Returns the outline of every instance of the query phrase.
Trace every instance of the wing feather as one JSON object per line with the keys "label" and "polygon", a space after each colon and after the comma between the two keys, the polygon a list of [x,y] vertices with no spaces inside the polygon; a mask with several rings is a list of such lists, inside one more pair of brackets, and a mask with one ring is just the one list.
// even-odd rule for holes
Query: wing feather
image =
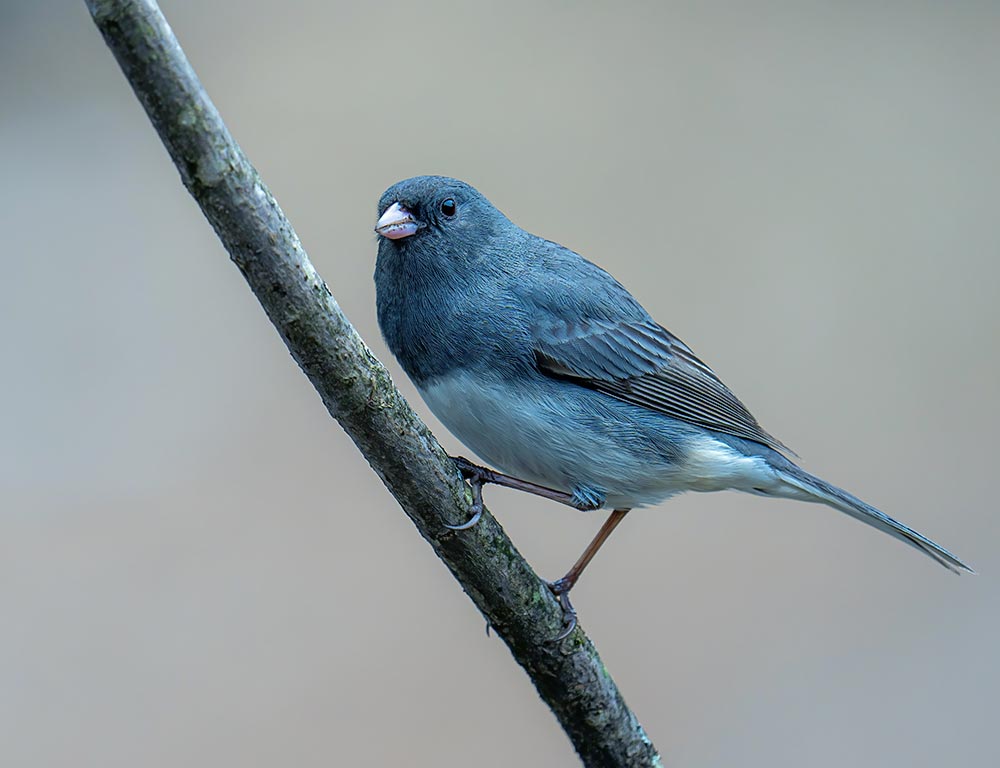
{"label": "wing feather", "polygon": [[710,369],[684,343],[650,319],[634,319],[626,323],[600,319],[569,323],[557,322],[534,329],[535,362],[543,373],[571,381],[619,399],[701,427],[762,443],[778,451],[789,451],[786,447],[763,429],[749,411]]}

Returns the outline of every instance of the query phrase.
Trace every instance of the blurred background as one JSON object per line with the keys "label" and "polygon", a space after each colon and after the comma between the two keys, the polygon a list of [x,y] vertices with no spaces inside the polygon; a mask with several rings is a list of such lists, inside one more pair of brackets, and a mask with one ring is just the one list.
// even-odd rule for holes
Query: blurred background
{"label": "blurred background", "polygon": [[[959,579],[913,551],[826,508],[731,494],[690,495],[632,515],[581,580],[574,600],[609,669],[670,766],[916,766],[1000,764],[996,729],[1000,595],[996,486],[1000,375],[1000,100],[1000,6],[994,3],[631,3],[494,3],[176,2],[162,7],[229,126],[271,187],[340,304],[448,449],[462,449],[431,417],[388,354],[376,328],[373,285],[375,201],[390,183],[415,174],[442,173],[470,181],[516,222],[607,267],[720,374],[770,431],[795,448],[807,468],[843,485],[957,553],[981,573]],[[80,2],[5,0],[0,7],[0,220],[3,239],[0,332],[0,760],[6,766],[577,765],[571,747],[525,677],[321,404],[198,211]],[[574,560],[604,518],[493,488],[488,505],[541,576],[555,578]]]}

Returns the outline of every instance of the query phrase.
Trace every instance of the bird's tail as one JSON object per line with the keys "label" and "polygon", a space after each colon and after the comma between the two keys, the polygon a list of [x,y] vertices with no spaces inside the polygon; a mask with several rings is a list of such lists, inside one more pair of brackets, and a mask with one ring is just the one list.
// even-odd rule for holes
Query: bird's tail
{"label": "bird's tail", "polygon": [[849,493],[810,474],[791,462],[783,462],[781,467],[775,467],[778,476],[789,488],[788,495],[796,498],[824,503],[898,539],[926,554],[954,573],[976,573],[955,556],[939,545]]}

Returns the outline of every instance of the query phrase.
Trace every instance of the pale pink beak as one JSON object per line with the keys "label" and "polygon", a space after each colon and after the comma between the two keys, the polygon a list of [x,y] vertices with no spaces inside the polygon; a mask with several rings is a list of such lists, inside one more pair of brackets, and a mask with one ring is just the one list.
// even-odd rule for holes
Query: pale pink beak
{"label": "pale pink beak", "polygon": [[388,239],[396,240],[411,236],[417,232],[419,225],[407,209],[397,202],[392,204],[379,219],[375,228],[375,232]]}

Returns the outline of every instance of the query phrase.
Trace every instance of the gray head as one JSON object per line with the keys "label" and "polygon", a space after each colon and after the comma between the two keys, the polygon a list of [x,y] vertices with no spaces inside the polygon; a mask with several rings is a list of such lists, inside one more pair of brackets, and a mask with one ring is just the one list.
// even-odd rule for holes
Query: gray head
{"label": "gray head", "polygon": [[[487,338],[496,333],[496,306],[510,303],[496,300],[515,254],[521,251],[513,243],[528,236],[513,224],[474,188],[459,180],[438,176],[422,176],[401,181],[389,188],[379,200],[379,218],[375,230],[379,237],[375,276],[378,317],[384,338],[407,372],[417,382],[461,364],[494,344],[470,345],[467,339],[475,326],[476,338]],[[471,315],[466,310],[473,303],[484,309]]]}
{"label": "gray head", "polygon": [[484,254],[484,248],[494,237],[513,234],[518,229],[478,191],[462,181],[442,176],[420,176],[397,182],[381,196],[378,209],[379,218],[375,230],[379,237],[379,256],[382,261],[405,255],[406,259],[423,269],[445,266],[453,271]]}

